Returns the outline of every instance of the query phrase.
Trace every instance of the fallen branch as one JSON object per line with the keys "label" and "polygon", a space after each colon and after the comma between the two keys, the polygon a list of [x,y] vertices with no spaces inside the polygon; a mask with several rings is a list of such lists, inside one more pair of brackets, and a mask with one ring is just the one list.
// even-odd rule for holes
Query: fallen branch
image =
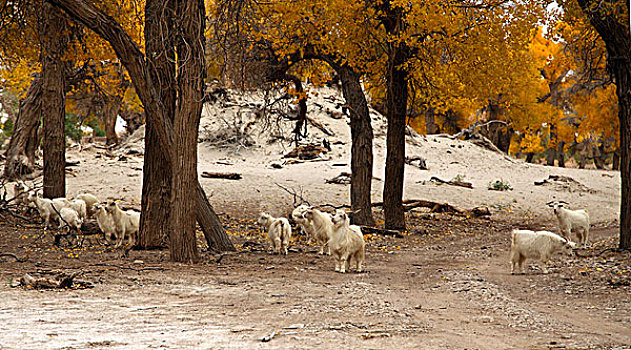
{"label": "fallen branch", "polygon": [[92,283],[85,281],[75,281],[75,278],[82,272],[78,271],[70,274],[61,273],[52,278],[40,277],[33,277],[27,273],[22,277],[20,279],[20,285],[30,288],[37,289],[65,289],[73,287],[89,288],[93,287]]}
{"label": "fallen branch", "polygon": [[320,130],[324,133],[329,136],[333,136],[335,135],[333,131],[330,130],[320,123],[313,119],[308,117],[306,117],[306,118],[309,123],[310,124]]}
{"label": "fallen branch", "polygon": [[16,255],[12,253],[0,253],[0,257],[10,257],[15,259],[17,263],[18,262],[21,263],[26,262],[27,258],[26,256],[24,259],[21,259]]}
{"label": "fallen branch", "polygon": [[[491,214],[488,208],[484,207],[477,207],[469,210],[465,210],[459,209],[450,205],[446,203],[439,203],[425,200],[415,199],[402,200],[402,202],[404,211],[409,211],[415,208],[422,207],[429,208],[431,213],[446,213],[456,215],[469,215],[474,217],[487,216]],[[383,202],[376,202],[371,205],[374,207],[378,207],[383,206]]]}
{"label": "fallen branch", "polygon": [[212,172],[208,172],[204,171],[203,173],[202,171],[201,177],[208,178],[228,179],[233,180],[238,180],[242,179],[242,175],[238,173],[226,173]]}
{"label": "fallen branch", "polygon": [[432,176],[429,181],[432,181],[441,184],[445,184],[450,185],[463,187],[467,188],[472,189],[473,187],[472,183],[461,181],[456,181],[450,180],[452,181],[446,181],[439,178]]}
{"label": "fallen branch", "polygon": [[399,231],[381,228],[374,227],[370,226],[359,225],[362,231],[362,233],[372,233],[376,234],[383,235],[393,236],[397,238],[402,238],[403,236]]}

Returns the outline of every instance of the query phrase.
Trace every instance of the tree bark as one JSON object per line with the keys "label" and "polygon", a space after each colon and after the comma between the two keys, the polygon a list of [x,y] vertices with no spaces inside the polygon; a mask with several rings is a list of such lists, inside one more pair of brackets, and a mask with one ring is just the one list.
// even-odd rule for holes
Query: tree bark
{"label": "tree bark", "polygon": [[374,225],[374,220],[372,216],[371,195],[372,175],[373,161],[372,146],[373,132],[367,102],[360,83],[360,75],[349,67],[343,66],[336,69],[342,83],[342,91],[350,112],[352,145],[351,150],[351,211],[358,211],[353,214],[351,220],[353,224],[370,226]]}
{"label": "tree bark", "polygon": [[[82,0],[45,0],[62,9],[72,17],[94,31],[105,40],[109,42],[124,66],[126,67],[136,91],[144,106],[147,117],[155,121],[157,135],[163,150],[163,154],[169,163],[175,158],[175,135],[173,124],[159,102],[159,95],[155,86],[155,82],[151,77],[143,55],[139,48],[115,20],[92,5]],[[196,179],[197,184],[196,203],[197,218],[204,232],[207,241],[211,249],[222,251],[235,251],[234,247],[231,243],[212,208],[207,201],[204,190]]]}
{"label": "tree bark", "polygon": [[41,56],[43,88],[42,99],[42,115],[44,135],[43,148],[44,152],[43,167],[43,195],[47,198],[65,197],[65,76],[67,65],[63,57],[67,47],[68,38],[64,33],[68,30],[66,21],[59,12],[54,10],[53,6],[44,3],[41,14],[40,34],[42,51]]}
{"label": "tree bark", "polygon": [[620,151],[621,150],[617,149],[613,152],[612,163],[612,170],[617,171],[621,170],[620,169]]}
{"label": "tree bark", "polygon": [[[410,55],[410,48],[403,42],[392,41],[388,43],[387,84],[386,99],[387,119],[388,125],[386,139],[387,150],[386,154],[385,177],[383,192],[385,224],[386,229],[405,229],[405,214],[402,203],[404,179],[405,142],[405,132],[408,96],[408,73],[402,65],[407,62]],[[386,18],[384,24],[387,33],[396,38],[402,34],[404,25],[402,9],[389,1],[384,2]]]}
{"label": "tree bark", "polygon": [[560,167],[565,167],[565,155],[564,151],[565,141],[560,141],[558,145],[557,153],[558,165]]}
{"label": "tree bark", "polygon": [[597,1],[591,0],[578,0],[579,5],[605,43],[608,56],[607,65],[614,78],[618,100],[618,114],[620,129],[620,161],[621,183],[620,232],[619,248],[624,249],[631,249],[631,37],[629,33],[629,2],[623,2],[624,16],[616,17],[616,13],[610,13],[607,6],[601,7]]}
{"label": "tree bark", "polygon": [[42,106],[41,102],[43,84],[40,75],[33,80],[25,98],[20,101],[18,115],[14,124],[14,129],[5,155],[6,159],[3,177],[9,180],[19,179],[24,175],[32,173],[35,168],[35,154],[39,144],[38,132],[41,116]]}
{"label": "tree bark", "polygon": [[171,162],[172,176],[171,210],[169,218],[169,225],[171,229],[169,237],[169,244],[171,261],[182,262],[196,262],[200,259],[196,239],[195,203],[190,199],[195,197],[197,177],[197,146],[199,122],[201,116],[204,87],[204,48],[205,10],[203,0],[179,0],[177,6],[177,25],[180,35],[177,39],[177,78],[179,89],[174,125],[176,137],[174,146],[176,150],[175,159]]}
{"label": "tree bark", "polygon": [[[163,155],[163,151],[158,138],[154,118],[147,118],[145,133],[145,154],[144,158],[141,209],[141,223],[138,246],[144,249],[150,249],[164,247],[168,241],[169,231],[168,221],[170,209],[171,185],[171,166]],[[151,80],[160,82],[159,87],[160,101],[169,120],[174,121],[175,109],[176,84],[175,79],[175,62],[173,18],[175,11],[175,0],[147,0],[145,7],[145,30],[146,52],[152,53],[146,57],[150,68]]]}
{"label": "tree bark", "polygon": [[533,163],[534,157],[535,154],[533,152],[530,152],[526,153],[526,162],[529,163]]}

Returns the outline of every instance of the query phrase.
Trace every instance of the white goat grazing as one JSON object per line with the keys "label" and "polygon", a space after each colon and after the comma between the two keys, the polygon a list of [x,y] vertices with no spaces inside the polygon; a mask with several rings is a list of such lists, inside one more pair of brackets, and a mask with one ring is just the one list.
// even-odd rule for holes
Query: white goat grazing
{"label": "white goat grazing", "polygon": [[291,227],[287,219],[282,217],[276,218],[264,212],[262,212],[257,220],[260,225],[264,227],[267,232],[268,238],[270,240],[272,251],[279,254],[282,253],[286,255],[288,254],[288,247],[291,236]]}
{"label": "white goat grazing", "polygon": [[113,221],[117,240],[116,248],[122,246],[125,235],[128,235],[128,243],[132,248],[135,244],[140,224],[140,213],[131,210],[125,211],[121,210],[115,202],[111,202],[106,209],[111,216]]}
{"label": "white goat grazing", "polygon": [[545,265],[555,251],[575,248],[576,244],[558,235],[548,231],[540,231],[522,230],[514,229],[512,233],[510,256],[511,268],[511,274],[515,273],[516,266],[522,274],[524,273],[523,262],[527,259],[539,259],[542,263],[542,272],[549,273]]}
{"label": "white goat grazing", "polygon": [[332,218],[333,228],[331,238],[328,243],[330,249],[335,260],[335,271],[345,273],[347,267],[350,268],[351,258],[355,261],[357,272],[361,272],[365,257],[365,242],[360,228],[355,225],[350,225],[350,221],[345,211],[338,209]]}
{"label": "white goat grazing", "polygon": [[87,213],[87,207],[86,202],[80,199],[74,199],[76,200],[71,200],[67,201],[66,207],[74,209],[78,214],[80,218],[84,221],[88,218]]}
{"label": "white goat grazing", "polygon": [[40,193],[30,193],[28,196],[28,201],[36,205],[36,207],[45,224],[45,228],[48,228],[51,220],[57,220],[59,217],[59,212],[65,205],[54,202],[52,200],[41,197]]}
{"label": "white goat grazing", "polygon": [[549,202],[548,205],[552,207],[555,215],[557,217],[559,226],[560,233],[565,239],[570,240],[572,230],[576,234],[577,242],[585,246],[586,246],[588,240],[590,225],[590,221],[588,213],[584,210],[572,210],[564,208],[562,204],[568,204],[564,202]]}
{"label": "white goat grazing", "polygon": [[[309,208],[303,212],[302,216],[307,222],[306,226],[313,226],[306,231],[315,239],[317,243],[321,245],[320,254],[324,254],[324,249],[327,245],[330,239],[333,228],[333,223],[330,215],[313,208]],[[331,256],[331,250],[329,246],[326,253]]]}
{"label": "white goat grazing", "polygon": [[66,226],[70,229],[75,229],[78,235],[81,235],[81,227],[83,223],[83,219],[81,218],[79,213],[74,209],[70,207],[61,208],[60,212],[61,220],[60,218],[59,228]]}
{"label": "white goat grazing", "polygon": [[94,206],[99,203],[99,201],[97,197],[89,193],[81,193],[76,196],[76,199],[82,200],[85,202],[86,206],[87,216],[90,217],[95,214],[95,211]]}
{"label": "white goat grazing", "polygon": [[113,235],[115,235],[115,228],[114,223],[112,217],[106,210],[105,205],[97,203],[93,205],[94,215],[96,219],[98,225],[104,235],[105,240],[109,242],[111,241]]}

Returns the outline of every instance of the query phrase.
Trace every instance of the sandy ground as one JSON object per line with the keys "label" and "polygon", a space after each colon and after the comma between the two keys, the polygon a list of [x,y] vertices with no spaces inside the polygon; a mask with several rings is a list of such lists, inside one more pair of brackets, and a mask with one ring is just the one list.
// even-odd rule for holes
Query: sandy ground
{"label": "sandy ground", "polygon": [[[0,221],[0,251],[29,257],[24,264],[7,257],[0,258],[0,349],[170,348],[221,349],[401,348],[410,349],[535,349],[564,348],[631,349],[631,254],[604,250],[616,246],[620,182],[619,172],[557,168],[523,163],[465,142],[441,137],[408,137],[407,155],[425,157],[429,171],[406,165],[405,197],[446,202],[463,209],[487,205],[494,214],[488,219],[408,214],[409,234],[397,237],[367,235],[367,273],[335,274],[331,258],[316,255],[316,247],[306,245],[303,237],[295,237],[288,257],[269,255],[265,250],[267,244],[254,222],[256,213],[263,209],[279,215],[290,209],[294,199],[275,184],[299,191],[312,205],[348,203],[350,185],[325,184],[325,180],[349,170],[350,133],[346,120],[331,118],[339,112],[340,97],[326,88],[313,98],[309,116],[326,126],[335,136],[326,136],[333,147],[324,160],[271,168],[271,162],[284,163],[282,155],[291,149],[287,142],[267,143],[270,138],[287,134],[291,125],[258,121],[250,132],[251,143],[220,145],[204,142],[199,144],[199,171],[241,172],[243,179],[236,181],[199,178],[239,251],[219,258],[205,251],[202,264],[191,266],[168,263],[168,251],[131,252],[129,257],[95,243],[79,250],[52,247],[50,238],[36,239],[42,229],[37,225]],[[555,255],[547,276],[533,263],[525,276],[508,274],[508,233],[512,227],[556,230],[552,214],[545,202],[555,199],[564,200],[574,208],[587,208],[593,221],[591,245],[576,256]],[[93,145],[69,150],[69,159],[82,161],[67,178],[69,196],[87,188],[102,199],[118,199],[138,207],[142,177],[142,135],[134,135],[122,148],[109,152]],[[231,123],[243,127],[253,116],[258,98],[233,95],[231,101],[205,106],[202,135],[214,135]],[[82,271],[81,278],[93,282],[95,287],[87,290],[41,291],[9,287],[10,282],[25,273],[48,275],[57,271]],[[372,199],[381,200],[385,153],[385,129],[383,118],[373,111],[375,165]],[[432,176],[449,180],[459,175],[474,185],[474,190],[428,182]],[[580,184],[533,185],[551,175],[569,176]],[[488,191],[487,183],[500,179],[511,184],[513,191]],[[310,126],[310,139],[318,141],[326,135]],[[380,212],[374,212],[379,222],[383,222]],[[274,334],[269,343],[261,340]]]}

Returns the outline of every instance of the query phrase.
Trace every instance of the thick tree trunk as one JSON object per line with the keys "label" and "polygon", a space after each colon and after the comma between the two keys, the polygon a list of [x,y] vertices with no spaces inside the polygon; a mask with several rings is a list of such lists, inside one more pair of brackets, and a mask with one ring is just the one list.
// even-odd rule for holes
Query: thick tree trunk
{"label": "thick tree trunk", "polygon": [[344,66],[338,68],[337,71],[342,83],[342,91],[350,111],[352,144],[351,153],[351,210],[359,212],[352,215],[352,224],[373,226],[375,222],[372,216],[371,195],[372,173],[373,161],[372,146],[373,132],[367,103],[364,93],[360,84],[360,75],[354,71],[349,67]]}
{"label": "thick tree trunk", "polygon": [[526,153],[526,162],[529,163],[533,163],[534,157],[535,154],[532,152],[528,152],[530,153]]}
{"label": "thick tree trunk", "polygon": [[197,146],[199,122],[201,116],[204,87],[204,44],[205,12],[203,0],[180,0],[177,5],[177,23],[179,34],[177,46],[177,76],[179,92],[174,123],[176,152],[174,161],[171,162],[172,169],[171,210],[169,218],[169,225],[171,229],[169,237],[169,244],[171,261],[184,262],[196,262],[200,259],[196,238],[195,203],[190,199],[195,197],[197,177]]}
{"label": "thick tree trunk", "polygon": [[[169,234],[168,220],[170,211],[171,183],[171,167],[164,156],[157,133],[154,118],[147,118],[145,133],[145,149],[141,209],[141,223],[138,246],[144,249],[152,249],[166,246]],[[145,29],[146,51],[156,53],[147,57],[150,68],[151,80],[161,82],[159,87],[160,101],[169,119],[173,122],[175,113],[175,64],[173,16],[175,11],[175,0],[147,0],[145,8]]]}
{"label": "thick tree trunk", "polygon": [[121,107],[122,101],[122,96],[117,95],[111,98],[106,104],[104,108],[104,112],[106,139],[106,145],[114,145],[118,144],[118,137],[116,133],[116,124],[118,113]]}
{"label": "thick tree trunk", "polygon": [[631,37],[629,33],[629,3],[625,1],[620,8],[624,10],[624,16],[606,11],[610,11],[610,6],[600,6],[600,2],[589,0],[578,0],[579,5],[603,40],[607,50],[607,64],[609,71],[613,73],[618,99],[618,112],[620,131],[621,204],[620,213],[620,237],[619,248],[624,249],[631,249]]}
{"label": "thick tree trunk", "polygon": [[546,165],[548,166],[552,166],[556,165],[554,163],[556,156],[556,150],[551,148],[548,148],[545,153],[546,155]]}
{"label": "thick tree trunk", "polygon": [[[408,96],[408,74],[404,66],[410,56],[410,48],[403,42],[393,41],[389,43],[386,79],[387,83],[386,98],[387,119],[388,125],[386,139],[387,146],[383,195],[385,223],[385,229],[405,229],[405,212],[402,204],[404,179],[405,141],[405,132]],[[383,21],[387,33],[396,38],[406,30],[403,18],[403,9],[390,1],[384,1],[383,5],[386,16]]]}
{"label": "thick tree trunk", "polygon": [[41,14],[42,18],[40,29],[42,51],[41,56],[43,88],[42,97],[42,115],[44,134],[43,148],[44,152],[43,167],[43,195],[48,198],[65,197],[65,98],[64,83],[67,64],[63,58],[67,45],[67,37],[63,36],[68,29],[64,17],[49,4],[44,4]]}
{"label": "thick tree trunk", "polygon": [[5,155],[6,159],[3,177],[9,180],[19,179],[24,175],[32,173],[35,168],[35,154],[39,144],[38,131],[41,117],[42,79],[38,76],[33,80],[25,98],[20,101],[18,115],[14,124],[14,129]]}
{"label": "thick tree trunk", "polygon": [[426,134],[438,134],[440,133],[440,129],[437,124],[435,119],[436,117],[432,110],[429,110],[429,109],[424,112],[426,129]]}
{"label": "thick tree trunk", "polygon": [[558,166],[561,167],[565,167],[565,156],[564,149],[565,143],[564,141],[560,141],[558,147],[557,152]]}
{"label": "thick tree trunk", "polygon": [[[64,10],[73,18],[93,30],[106,41],[108,41],[127,70],[146,111],[147,118],[154,120],[158,137],[166,158],[170,163],[175,157],[174,143],[175,135],[173,124],[159,102],[159,96],[144,59],[144,55],[129,36],[113,18],[105,14],[97,8],[82,0],[45,0]],[[234,247],[227,236],[205,196],[203,189],[197,180],[196,209],[199,221],[211,249],[222,251],[235,251]],[[200,215],[209,220],[199,220]]]}

